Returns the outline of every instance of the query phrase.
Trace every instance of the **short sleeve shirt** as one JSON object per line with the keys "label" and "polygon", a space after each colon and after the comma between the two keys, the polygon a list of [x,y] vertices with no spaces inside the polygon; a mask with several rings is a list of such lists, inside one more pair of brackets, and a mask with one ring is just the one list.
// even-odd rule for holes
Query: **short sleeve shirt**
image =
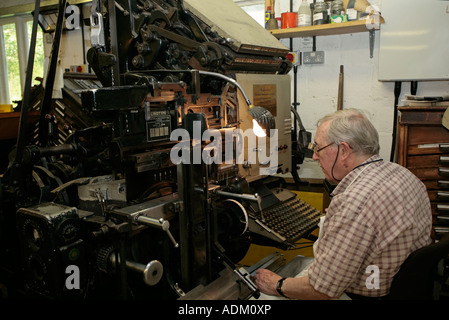
{"label": "short sleeve shirt", "polygon": [[308,272],[310,284],[318,291],[333,297],[339,297],[344,291],[370,297],[380,297],[388,294],[393,278],[408,255],[419,248],[431,243],[432,216],[429,198],[424,184],[406,168],[395,163],[383,161],[376,155],[365,161],[364,165],[353,170],[343,178],[331,194],[332,197],[314,254],[314,261],[309,268]]}

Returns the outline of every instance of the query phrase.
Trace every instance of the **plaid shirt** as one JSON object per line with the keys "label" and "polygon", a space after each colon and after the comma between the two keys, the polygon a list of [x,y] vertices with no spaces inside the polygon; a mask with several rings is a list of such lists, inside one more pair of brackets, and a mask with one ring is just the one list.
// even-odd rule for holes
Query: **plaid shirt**
{"label": "plaid shirt", "polygon": [[[319,239],[314,252],[315,258],[308,271],[310,283],[316,290],[332,297],[338,297],[345,292],[353,293],[365,296],[376,297],[387,295],[393,278],[408,255],[415,250],[431,243],[430,237],[432,222],[430,203],[426,189],[422,182],[407,169],[395,163],[380,161],[359,167],[347,174],[334,190],[332,194],[333,198],[329,206]],[[378,269],[378,287],[374,280],[373,266]],[[377,155],[368,159],[365,163],[380,159]]]}

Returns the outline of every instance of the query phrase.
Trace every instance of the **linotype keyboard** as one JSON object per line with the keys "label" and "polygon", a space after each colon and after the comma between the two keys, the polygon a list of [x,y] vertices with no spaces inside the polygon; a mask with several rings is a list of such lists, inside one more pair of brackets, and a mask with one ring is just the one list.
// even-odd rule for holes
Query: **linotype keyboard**
{"label": "linotype keyboard", "polygon": [[265,225],[285,238],[289,242],[294,243],[301,238],[306,236],[315,229],[317,228],[321,214],[322,213],[298,198],[292,198],[264,211],[263,216],[265,220]]}
{"label": "linotype keyboard", "polygon": [[262,189],[257,190],[258,194],[262,196],[262,210],[253,207],[254,211],[249,216],[249,231],[254,234],[253,239],[257,242],[276,242],[274,243],[264,243],[270,245],[274,245],[283,248],[288,248],[295,247],[295,243],[300,239],[305,237],[318,227],[319,220],[322,213],[308,204],[296,196],[296,194],[287,189],[279,188],[266,190]]}

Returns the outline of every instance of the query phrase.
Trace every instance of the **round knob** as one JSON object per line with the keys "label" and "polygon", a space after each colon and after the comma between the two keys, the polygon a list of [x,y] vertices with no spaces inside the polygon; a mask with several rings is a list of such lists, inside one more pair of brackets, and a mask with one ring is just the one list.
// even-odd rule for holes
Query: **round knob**
{"label": "round knob", "polygon": [[163,265],[157,260],[153,260],[148,263],[145,268],[143,272],[143,277],[146,284],[151,286],[155,285],[159,282],[162,277],[163,273]]}

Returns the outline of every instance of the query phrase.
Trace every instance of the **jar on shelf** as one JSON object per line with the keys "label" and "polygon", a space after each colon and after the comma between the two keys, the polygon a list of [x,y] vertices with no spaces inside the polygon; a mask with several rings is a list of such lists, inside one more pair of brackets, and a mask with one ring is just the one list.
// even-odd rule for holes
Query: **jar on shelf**
{"label": "jar on shelf", "polygon": [[325,24],[329,23],[329,16],[327,6],[324,0],[317,0],[314,7],[313,14],[313,25],[318,25]]}
{"label": "jar on shelf", "polygon": [[336,0],[332,2],[331,9],[331,16],[343,15],[345,14],[345,10],[344,5],[342,0]]}
{"label": "jar on shelf", "polygon": [[347,21],[347,18],[344,5],[342,0],[336,0],[332,2],[330,10],[330,23],[339,23]]}

